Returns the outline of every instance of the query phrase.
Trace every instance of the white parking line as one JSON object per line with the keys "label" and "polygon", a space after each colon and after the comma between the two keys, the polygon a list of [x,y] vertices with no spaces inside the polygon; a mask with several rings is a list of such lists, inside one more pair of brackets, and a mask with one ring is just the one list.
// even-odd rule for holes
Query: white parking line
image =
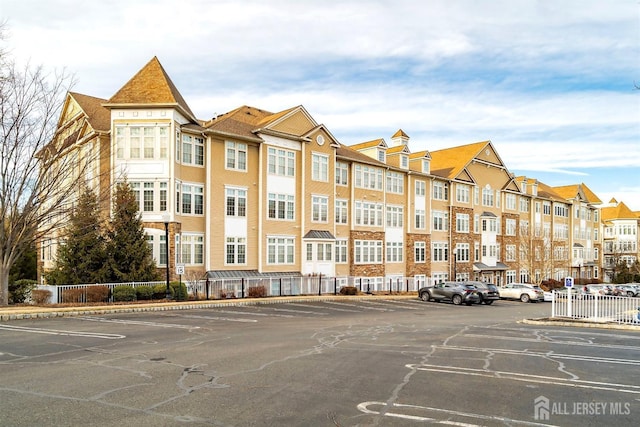
{"label": "white parking line", "polygon": [[[357,307],[357,305],[353,304],[345,303],[330,301],[324,301],[321,303],[328,305],[333,305],[349,307]],[[377,307],[368,307],[362,306],[361,308],[365,310],[387,311],[391,310]],[[334,309],[336,308],[331,308]]]}
{"label": "white parking line", "polygon": [[450,374],[467,375],[509,380],[556,385],[587,389],[613,391],[634,394],[640,394],[640,386],[628,384],[620,384],[572,379],[563,379],[554,377],[517,373],[519,372],[493,371],[489,370],[454,366],[422,364],[420,365],[409,364],[405,367],[414,370],[432,372],[438,372]]}
{"label": "white parking line", "polygon": [[126,320],[120,319],[110,319],[98,317],[75,317],[74,319],[97,322],[108,323],[115,323],[124,324],[139,325],[156,327],[167,328],[190,329],[198,329],[200,326],[193,326],[177,324],[172,324],[155,322],[143,321]]}
{"label": "white parking line", "polygon": [[[493,416],[450,410],[439,408],[397,403],[392,404],[393,409],[406,409],[414,412],[417,410],[427,412],[433,412],[443,414],[448,418],[455,416],[476,419],[481,421],[497,421],[509,425],[546,426],[554,426],[550,424],[544,424],[527,421],[511,419],[505,417]],[[388,405],[383,402],[368,401],[358,404],[357,408],[362,412],[367,414],[382,415],[395,418],[450,425],[470,427],[477,427],[483,424],[473,424],[455,421],[448,419],[438,419],[433,417],[412,415],[388,411],[382,412],[373,410],[368,407],[378,405],[382,408]]]}
{"label": "white parking line", "polygon": [[5,324],[0,324],[0,329],[12,331],[16,331],[51,335],[94,338],[107,339],[121,339],[126,337],[125,335],[115,334],[108,334],[79,331],[70,331],[24,327]]}

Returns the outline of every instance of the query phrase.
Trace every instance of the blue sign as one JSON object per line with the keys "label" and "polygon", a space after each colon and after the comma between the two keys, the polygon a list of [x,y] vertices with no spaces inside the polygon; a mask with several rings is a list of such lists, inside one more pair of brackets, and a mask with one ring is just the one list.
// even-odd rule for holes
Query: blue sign
{"label": "blue sign", "polygon": [[572,288],[574,284],[574,279],[571,277],[566,277],[564,282],[564,286],[567,288]]}

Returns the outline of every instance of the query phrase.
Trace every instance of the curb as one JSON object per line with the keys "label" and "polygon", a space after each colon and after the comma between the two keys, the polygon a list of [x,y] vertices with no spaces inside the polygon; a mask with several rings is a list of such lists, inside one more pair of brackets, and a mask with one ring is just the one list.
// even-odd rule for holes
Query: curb
{"label": "curb", "polygon": [[355,296],[332,295],[328,296],[303,296],[233,299],[158,303],[112,306],[72,307],[50,307],[38,307],[8,310],[0,308],[0,322],[18,320],[48,318],[82,316],[89,315],[123,313],[199,309],[256,305],[261,305],[296,302],[336,301],[360,301],[380,297],[387,299],[417,299],[416,295],[361,295]]}
{"label": "curb", "polygon": [[613,323],[602,323],[578,321],[572,321],[567,319],[559,320],[537,319],[522,319],[519,323],[534,325],[553,326],[557,326],[578,327],[583,328],[623,330],[640,332],[640,325],[623,324]]}

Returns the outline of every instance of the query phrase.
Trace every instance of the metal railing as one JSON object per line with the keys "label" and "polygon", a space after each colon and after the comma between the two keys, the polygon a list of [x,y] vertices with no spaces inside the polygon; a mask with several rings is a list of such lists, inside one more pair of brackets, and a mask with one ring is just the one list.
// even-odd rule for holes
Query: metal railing
{"label": "metal railing", "polygon": [[569,298],[568,292],[560,292],[554,291],[552,301],[552,317],[578,319],[586,321],[605,323],[632,324],[640,325],[640,297],[632,297],[601,295],[596,295],[572,292]]}
{"label": "metal railing", "polygon": [[[393,277],[329,277],[321,275],[303,276],[265,277],[212,279],[191,281],[182,281],[186,286],[190,298],[199,299],[218,299],[283,296],[339,294],[343,287],[354,287],[361,293],[391,293],[416,292],[421,287],[432,283],[431,278]],[[155,282],[139,282],[96,284],[62,285],[55,286],[45,285],[39,285],[38,289],[51,291],[50,303],[77,303],[100,302],[113,302],[113,293],[115,286],[130,286],[135,288],[142,286],[164,286],[166,282],[162,281]],[[108,287],[108,293],[102,301],[92,300],[92,290],[98,287]]]}

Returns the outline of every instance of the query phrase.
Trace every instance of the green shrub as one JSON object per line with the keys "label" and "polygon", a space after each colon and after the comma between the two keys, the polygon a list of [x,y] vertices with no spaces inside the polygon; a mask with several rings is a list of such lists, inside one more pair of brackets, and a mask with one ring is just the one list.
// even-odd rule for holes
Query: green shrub
{"label": "green shrub", "polygon": [[340,294],[343,295],[357,295],[358,293],[358,289],[354,286],[345,286],[340,289]]}
{"label": "green shrub", "polygon": [[124,285],[120,285],[115,287],[113,293],[114,301],[118,302],[123,301],[135,301],[136,297],[136,290],[132,286]]}
{"label": "green shrub", "polygon": [[110,293],[110,290],[108,286],[100,285],[98,286],[88,286],[86,289],[86,302],[108,302]]}
{"label": "green shrub", "polygon": [[[154,286],[153,287],[153,299],[165,299],[166,297],[166,284],[158,284]],[[170,294],[170,298],[173,298],[174,292],[173,286],[169,288]]]}
{"label": "green shrub", "polygon": [[85,288],[70,288],[66,289],[62,292],[62,303],[79,303],[84,302]]}
{"label": "green shrub", "polygon": [[34,305],[42,305],[49,304],[52,296],[52,292],[48,290],[36,289],[31,290],[31,299]]}
{"label": "green shrub", "polygon": [[135,288],[137,300],[149,300],[153,298],[154,296],[154,288],[150,286],[146,285],[142,286],[139,286]]}
{"label": "green shrub", "polygon": [[265,286],[260,285],[262,286],[253,286],[248,288],[248,297],[253,297],[257,298],[266,297],[267,295],[266,289]]}
{"label": "green shrub", "polygon": [[184,301],[188,299],[188,293],[187,288],[185,284],[180,282],[171,282],[170,285],[173,291],[173,296],[175,300],[180,301]]}
{"label": "green shrub", "polygon": [[32,291],[37,285],[37,281],[29,279],[19,279],[14,282],[9,284],[8,288],[9,292],[9,304],[20,304],[25,302],[29,295]]}

